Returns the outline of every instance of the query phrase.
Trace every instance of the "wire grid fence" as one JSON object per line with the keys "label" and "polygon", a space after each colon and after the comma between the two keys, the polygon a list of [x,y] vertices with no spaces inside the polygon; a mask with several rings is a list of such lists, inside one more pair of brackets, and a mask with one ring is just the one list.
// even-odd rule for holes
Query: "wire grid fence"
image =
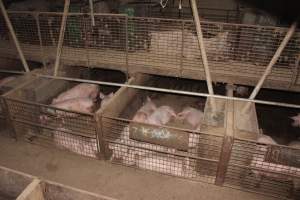
{"label": "wire grid fence", "polygon": [[[136,140],[130,138],[130,134],[129,127],[136,128],[136,123],[132,125],[125,119],[119,119],[107,117],[106,116],[102,118],[102,130],[110,152],[111,156],[110,158],[112,162],[132,167],[144,169],[170,175],[212,183],[214,183],[216,175],[221,145],[222,143],[222,137],[213,136],[204,134],[186,131],[180,131],[170,128],[154,127],[145,130],[153,133],[161,131],[176,131],[186,135],[189,141],[188,145],[189,147],[185,150],[181,150],[151,143]],[[146,127],[146,125],[140,125],[140,127]]]}
{"label": "wire grid fence", "polygon": [[[232,23],[239,23],[241,20],[242,14],[240,11],[236,10],[225,9],[203,8],[198,8],[198,12],[201,18],[204,20],[219,22]],[[165,7],[167,8],[163,9],[160,7],[151,7],[149,13],[149,17],[161,18],[165,18],[186,19],[192,19],[193,15],[190,7],[184,7],[180,10],[176,7]]]}
{"label": "wire grid fence", "polygon": [[[61,109],[50,105],[53,98],[62,92],[75,85],[66,81],[55,81],[56,83],[51,85],[52,80],[48,79],[38,78],[38,79],[20,89],[17,90],[5,97],[6,103],[8,107],[11,119],[13,122],[17,138],[24,139],[33,143],[43,144],[48,145],[53,144],[58,147],[64,149],[86,156],[92,157],[96,157],[100,151],[98,149],[96,120],[94,114],[83,113]],[[46,93],[41,90],[34,91],[37,85],[44,85],[51,87],[51,90],[47,89]]]}
{"label": "wire grid fence", "polygon": [[300,195],[300,190],[299,186],[300,180],[299,155],[299,149],[295,149],[285,146],[270,145],[247,140],[235,139],[232,150],[224,185],[231,187],[247,190],[254,192],[265,194],[282,198],[291,198],[298,199]]}
{"label": "wire grid fence", "polygon": [[[189,20],[162,19],[154,18],[129,17],[125,15],[95,14],[96,26],[92,27],[90,15],[82,13],[70,13],[67,20],[62,57],[62,62],[76,64],[111,67],[127,71],[137,71],[151,73],[169,74],[175,76],[195,78],[204,78],[204,70],[193,21]],[[271,59],[286,33],[287,29],[280,27],[266,27],[262,26],[203,21],[202,25],[205,45],[211,70],[214,75],[232,76],[249,79],[255,81],[260,76]],[[20,39],[25,56],[29,59],[50,61],[56,59],[56,51],[62,13],[14,13],[9,14],[12,20],[17,35]],[[267,81],[282,81],[288,84],[299,84],[297,79],[298,73],[294,73],[298,68],[297,60],[300,49],[300,34],[297,30],[276,63]],[[14,46],[10,42],[5,23],[1,22],[2,35],[3,41],[0,49],[6,54],[16,54]]]}
{"label": "wire grid fence", "polygon": [[[118,95],[118,99],[122,99],[121,105],[116,105],[112,102],[104,112],[101,117],[101,124],[102,134],[107,147],[105,152],[111,162],[137,168],[148,170],[179,177],[184,178],[211,183],[215,182],[217,171],[223,140],[223,135],[209,134],[195,129],[186,123],[181,122],[176,119],[170,121],[165,126],[151,125],[133,120],[134,116],[138,113],[147,95],[151,97],[157,106],[167,105],[178,112],[181,112],[186,105],[196,106],[196,102],[205,104],[205,98],[199,102],[199,98],[194,98],[186,96],[170,95],[166,95],[158,93],[146,93],[140,90],[127,89]],[[156,76],[150,76],[143,85],[167,88],[179,88],[191,91],[199,89],[201,85],[189,80],[183,80],[173,79]],[[182,101],[176,102],[179,97]]]}

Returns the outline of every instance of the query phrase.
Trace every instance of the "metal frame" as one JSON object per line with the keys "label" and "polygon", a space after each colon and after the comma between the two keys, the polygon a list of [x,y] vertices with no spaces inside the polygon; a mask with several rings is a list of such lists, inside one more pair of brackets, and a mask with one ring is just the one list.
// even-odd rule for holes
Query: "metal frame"
{"label": "metal frame", "polygon": [[[87,65],[91,67],[102,66],[124,71],[129,74],[140,72],[205,80],[205,71],[203,67],[197,42],[194,38],[194,23],[190,20],[181,20],[152,18],[130,17],[123,15],[101,14],[95,13],[94,16],[100,24],[96,24],[93,28],[90,23],[90,13],[68,13],[66,36],[63,43],[61,60],[62,64]],[[210,46],[206,44],[206,49],[211,70],[213,81],[229,82],[233,80],[240,84],[256,85],[258,78],[263,71],[275,52],[276,48],[287,29],[280,27],[265,27],[254,25],[246,25],[227,23],[203,21],[201,25],[204,32],[204,43],[210,42]],[[54,54],[57,41],[59,28],[54,22],[58,22],[63,13],[37,12],[8,12],[17,32],[20,39],[20,44],[26,57],[30,59],[42,62],[46,59],[51,61],[56,59]],[[297,30],[273,68],[272,72],[263,86],[287,90],[300,90],[299,83],[292,83],[292,80],[297,80],[295,70],[296,57],[292,56],[299,51],[297,46],[300,34]],[[35,30],[30,21],[23,21],[23,26],[16,26],[14,19],[28,14],[33,15],[38,14],[40,31]],[[224,32],[228,32],[227,38],[228,46],[220,45],[227,43],[217,42],[212,35]],[[14,49],[7,48],[7,41],[2,41],[6,48],[0,48],[4,55],[15,57]],[[128,25],[135,24],[134,37],[140,37],[132,44],[128,44],[128,40],[132,40],[128,31],[132,31]],[[154,45],[161,42],[155,40],[151,34],[169,38],[158,46]],[[68,28],[74,25],[87,27],[69,34]],[[104,31],[116,31],[111,34],[114,38],[106,38]],[[44,53],[31,40],[35,40],[42,45]],[[103,44],[96,40],[101,31]],[[36,32],[36,38],[27,39],[30,34]],[[120,40],[109,44],[109,40],[117,39],[119,36]],[[46,24],[51,18],[53,22],[51,27]],[[258,47],[262,40],[265,42],[263,47]],[[55,45],[51,44],[51,31]],[[143,45],[150,45],[150,48],[143,49]],[[110,28],[102,29],[105,24]],[[41,33],[41,38],[37,37],[39,32]],[[43,53],[47,57],[42,59]],[[261,58],[255,59],[258,54]],[[147,42],[147,37],[152,40]]]}

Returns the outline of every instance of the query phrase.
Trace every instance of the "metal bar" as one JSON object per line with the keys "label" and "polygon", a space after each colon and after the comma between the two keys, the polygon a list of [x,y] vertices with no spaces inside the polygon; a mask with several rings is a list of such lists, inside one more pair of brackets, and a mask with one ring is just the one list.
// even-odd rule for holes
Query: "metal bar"
{"label": "metal bar", "polygon": [[269,101],[259,100],[254,100],[235,97],[230,97],[219,95],[212,95],[205,93],[201,93],[184,91],[168,89],[159,88],[144,86],[136,85],[132,85],[124,83],[116,83],[110,82],[96,81],[80,79],[74,78],[62,77],[39,74],[34,74],[37,76],[47,78],[51,78],[61,80],[66,80],[78,82],[92,83],[95,84],[111,86],[124,87],[136,89],[147,90],[151,91],[167,93],[178,94],[194,96],[203,97],[216,97],[214,98],[233,100],[247,102],[251,102],[261,104],[276,106],[279,106],[291,108],[300,108],[300,105],[284,103],[273,102]]}
{"label": "metal bar", "polygon": [[54,68],[54,76],[57,76],[60,63],[60,59],[62,51],[62,49],[64,38],[65,28],[66,26],[67,16],[69,9],[70,4],[70,0],[65,0],[65,2],[63,16],[60,29],[60,33],[58,42],[56,58]]}
{"label": "metal bar", "polygon": [[89,0],[90,10],[91,19],[92,23],[92,26],[95,26],[94,9],[93,6],[94,8],[93,4],[93,0]]}
{"label": "metal bar", "polygon": [[[190,0],[192,8],[194,19],[194,21],[196,28],[198,40],[199,45],[201,54],[202,60],[204,66],[206,78],[208,89],[209,94],[212,95],[214,94],[211,77],[209,66],[204,43],[203,38],[200,21],[199,15],[197,7],[196,0]],[[212,110],[213,112],[216,111],[216,103],[213,97],[210,102],[211,102]]]}
{"label": "metal bar", "polygon": [[23,74],[26,72],[21,71],[7,70],[2,70],[1,68],[0,73],[6,73],[19,74]]}
{"label": "metal bar", "polygon": [[[278,48],[270,62],[261,78],[257,84],[249,98],[250,99],[254,99],[260,90],[264,82],[269,74],[271,73],[272,69],[272,68],[277,61],[282,52],[290,39],[295,31],[297,27],[297,22],[298,21],[294,22],[288,31],[285,37]],[[242,112],[245,113],[248,111],[251,105],[251,103],[247,103],[243,109]]]}
{"label": "metal bar", "polygon": [[179,151],[170,153],[170,152],[162,150],[157,149],[153,149],[141,146],[128,143],[122,143],[115,140],[107,139],[104,140],[111,143],[112,143],[121,145],[131,147],[133,147],[145,150],[149,150],[154,152],[166,154],[170,155],[170,154],[184,158],[189,158],[199,160],[215,163],[218,163],[219,161],[215,159],[211,159],[197,156],[188,154],[187,153],[183,153]]}
{"label": "metal bar", "polygon": [[181,55],[180,62],[180,74],[178,74],[182,77],[183,68],[184,52],[184,35],[185,37],[184,33],[184,29],[185,25],[184,21],[182,21],[182,25],[181,30],[182,31],[181,38],[182,36],[181,41],[181,48],[180,57]]}
{"label": "metal bar", "polygon": [[40,43],[40,47],[42,59],[43,60],[42,62],[44,67],[46,67],[46,63],[45,54],[43,46],[41,31],[40,26],[39,15],[41,14],[37,13],[38,14],[34,15],[36,22],[38,34],[39,41]]}
{"label": "metal bar", "polygon": [[[174,130],[186,132],[199,134],[204,135],[217,136],[215,137],[223,138],[223,136],[221,136],[218,134],[213,133],[209,133],[201,132],[201,129],[200,131],[177,127],[164,125],[160,125],[159,127]],[[118,121],[122,121],[125,124],[133,122],[136,124],[138,124],[143,125],[143,124],[147,125],[147,123],[137,122],[135,122],[135,121],[123,118],[113,117],[108,116],[104,114],[103,113],[102,117],[105,118],[112,120]]]}
{"label": "metal bar", "polygon": [[7,13],[4,5],[2,0],[0,0],[0,4],[1,10],[7,25],[11,35],[15,44],[20,58],[24,68],[26,72],[29,72],[30,70],[25,58],[23,52],[21,48],[15,32],[10,20]]}
{"label": "metal bar", "polygon": [[128,81],[129,77],[129,42],[128,27],[128,16],[126,16],[125,19],[125,51],[126,55],[125,57],[126,61],[125,59],[126,65],[126,78]]}

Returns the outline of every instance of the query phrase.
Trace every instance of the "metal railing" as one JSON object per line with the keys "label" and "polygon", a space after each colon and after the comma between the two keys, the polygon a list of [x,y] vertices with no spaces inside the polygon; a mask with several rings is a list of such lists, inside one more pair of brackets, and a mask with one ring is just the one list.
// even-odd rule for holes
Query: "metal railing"
{"label": "metal railing", "polygon": [[[69,13],[67,21],[66,31],[61,58],[63,63],[76,65],[95,66],[101,66],[129,72],[141,72],[199,79],[204,79],[205,77],[193,21],[187,20],[129,17],[125,15],[113,15],[95,14],[96,26],[92,26],[89,14],[83,13]],[[237,83],[254,85],[273,55],[288,29],[280,27],[273,27],[204,21],[202,23],[204,41],[212,74],[216,81],[226,81],[235,79]],[[55,60],[57,42],[62,13],[14,12],[8,12],[11,19],[25,55],[29,59],[46,63]],[[298,30],[292,38],[276,63],[266,82],[273,87],[288,88],[299,85],[298,66],[300,34]],[[0,21],[2,41],[0,47],[0,51],[11,57],[16,55],[16,51],[10,40],[4,23]]]}

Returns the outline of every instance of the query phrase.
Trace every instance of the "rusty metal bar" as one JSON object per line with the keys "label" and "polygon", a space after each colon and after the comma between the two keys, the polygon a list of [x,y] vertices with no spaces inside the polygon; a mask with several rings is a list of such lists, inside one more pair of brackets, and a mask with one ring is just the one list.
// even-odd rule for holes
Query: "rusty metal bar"
{"label": "rusty metal bar", "polygon": [[5,7],[2,0],[0,0],[0,4],[1,10],[7,25],[11,35],[15,44],[19,55],[24,68],[26,72],[29,72],[30,70],[21,48],[15,32],[8,15],[6,11]]}
{"label": "rusty metal bar", "polygon": [[60,63],[60,59],[62,51],[62,49],[64,38],[65,29],[66,25],[67,17],[69,9],[70,4],[70,0],[65,0],[65,2],[63,16],[60,29],[60,33],[58,42],[56,58],[54,66],[54,76],[57,76],[59,68]]}

